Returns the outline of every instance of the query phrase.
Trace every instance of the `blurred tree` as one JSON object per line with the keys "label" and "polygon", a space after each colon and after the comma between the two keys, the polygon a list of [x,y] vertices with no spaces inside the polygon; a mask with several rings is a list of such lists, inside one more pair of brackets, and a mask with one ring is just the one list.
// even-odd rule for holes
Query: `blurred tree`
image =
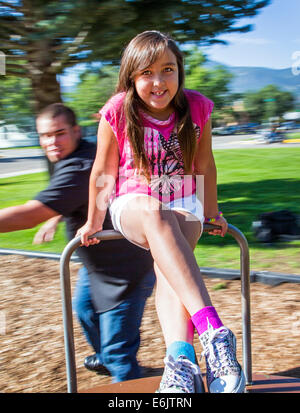
{"label": "blurred tree", "polygon": [[34,110],[32,90],[30,80],[25,78],[19,78],[15,76],[3,76],[0,83],[0,94],[1,98],[0,103],[0,120],[6,123],[15,124],[19,126],[29,125],[33,118]]}
{"label": "blurred tree", "polygon": [[80,125],[85,126],[90,126],[94,124],[97,119],[95,115],[96,110],[101,108],[113,93],[118,79],[118,67],[114,66],[105,66],[96,72],[85,71],[80,77],[80,81],[76,86],[74,91],[63,95],[68,104],[77,114]]}
{"label": "blurred tree", "polygon": [[284,113],[288,111],[293,109],[295,105],[295,99],[293,94],[289,92],[280,90],[276,85],[269,85],[257,91],[253,92],[249,92],[244,95],[244,104],[246,112],[248,112],[250,120],[255,122],[259,122],[268,121],[272,118],[276,117],[281,118]]}
{"label": "blurred tree", "polygon": [[121,48],[137,33],[147,29],[156,29],[169,32],[181,43],[198,43],[207,44],[217,42],[214,36],[228,32],[245,32],[251,29],[251,25],[237,26],[237,21],[245,17],[255,16],[261,8],[269,4],[270,0],[126,0],[0,0],[0,50],[6,54],[6,74],[29,78],[32,84],[36,111],[50,103],[61,100],[60,86],[57,80],[57,75],[63,73],[64,69],[82,61],[115,61],[119,59]]}
{"label": "blurred tree", "polygon": [[244,98],[243,99],[245,112],[248,114],[249,121],[253,122],[257,122],[261,123],[263,121],[264,113],[263,115],[264,102],[264,98],[259,91],[254,91],[256,92],[248,92],[244,94]]}
{"label": "blurred tree", "polygon": [[188,51],[186,59],[186,79],[185,84],[186,88],[196,90],[208,97],[214,102],[213,120],[216,120],[220,118],[221,114],[232,101],[229,91],[229,83],[233,76],[231,73],[221,66],[216,66],[212,68],[205,66],[207,60],[204,54],[196,48],[193,48]]}

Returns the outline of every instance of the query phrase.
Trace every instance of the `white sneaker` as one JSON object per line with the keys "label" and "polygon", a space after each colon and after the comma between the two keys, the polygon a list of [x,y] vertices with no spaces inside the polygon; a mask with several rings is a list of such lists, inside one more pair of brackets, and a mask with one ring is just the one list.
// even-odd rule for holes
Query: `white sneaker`
{"label": "white sneaker", "polygon": [[176,360],[170,355],[164,359],[165,367],[163,375],[160,384],[159,388],[155,393],[203,393],[204,389],[201,372],[199,366],[193,363],[188,359],[184,356],[179,356]]}
{"label": "white sneaker", "polygon": [[215,330],[209,323],[209,328],[199,337],[204,350],[201,355],[205,354],[207,372],[206,370],[207,387],[210,393],[243,393],[245,389],[245,377],[241,367],[236,358],[236,339],[233,333],[227,328],[223,326]]}

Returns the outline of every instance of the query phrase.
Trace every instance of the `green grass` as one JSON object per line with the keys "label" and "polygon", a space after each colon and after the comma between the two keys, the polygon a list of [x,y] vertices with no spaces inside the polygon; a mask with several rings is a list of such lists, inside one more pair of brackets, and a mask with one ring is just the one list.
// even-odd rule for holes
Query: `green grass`
{"label": "green grass", "polygon": [[20,149],[18,150],[26,149],[41,149],[41,147],[39,146],[18,146],[16,147],[11,147],[5,148],[1,148],[1,151],[10,150]]}
{"label": "green grass", "polygon": [[289,139],[300,139],[300,133],[290,133],[286,135],[286,138]]}
{"label": "green grass", "polygon": [[[299,255],[300,240],[287,243],[279,243],[269,246],[257,242],[252,233],[251,225],[260,213],[274,210],[288,209],[300,215],[300,147],[295,147],[272,148],[221,150],[214,151],[218,174],[218,188],[220,208],[229,222],[239,228],[247,237],[250,249],[251,270],[267,270],[300,274]],[[229,234],[225,238],[215,237],[204,234],[196,248],[195,253],[199,266],[225,268],[239,268],[239,248],[235,240]],[[0,190],[1,208],[26,202],[47,185],[47,173],[40,173],[4,179],[0,179]],[[66,244],[64,224],[62,222],[53,242],[38,246],[32,245],[32,239],[38,228],[4,234],[0,234],[0,248],[11,248],[55,252],[61,252]]]}
{"label": "green grass", "polygon": [[[48,180],[48,173],[37,173],[13,177],[0,179],[0,190],[1,208],[22,204],[31,199],[33,199],[36,194],[47,186]],[[26,230],[0,234],[0,248],[6,248],[26,250],[54,252],[56,253],[61,252],[66,244],[65,229],[65,223],[60,223],[53,242],[47,243],[40,245],[33,245],[32,242],[34,236],[38,229],[41,225],[35,228]]]}
{"label": "green grass", "polygon": [[[247,237],[250,249],[251,269],[256,270],[269,270],[296,273],[300,274],[299,252],[300,240],[287,243],[277,243],[270,247],[256,241],[253,235],[251,227],[252,223],[260,213],[283,209],[288,209],[300,215],[300,147],[290,147],[288,148],[272,148],[224,150],[214,150],[218,174],[218,191],[220,208],[229,222],[239,228]],[[205,234],[198,244],[195,252],[199,265],[211,267],[232,268],[239,268],[239,249],[234,239],[229,235],[222,239],[213,237]]]}

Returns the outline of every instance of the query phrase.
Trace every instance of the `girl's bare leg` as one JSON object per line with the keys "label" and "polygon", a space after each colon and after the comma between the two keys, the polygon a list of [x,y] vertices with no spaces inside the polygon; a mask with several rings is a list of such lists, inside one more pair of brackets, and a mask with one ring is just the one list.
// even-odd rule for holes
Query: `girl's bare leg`
{"label": "girl's bare leg", "polygon": [[178,298],[176,294],[169,284],[165,277],[161,274],[160,270],[155,266],[155,271],[157,279],[155,299],[156,309],[158,317],[165,341],[166,349],[175,341],[184,341],[193,344],[194,332],[194,327],[189,314]]}
{"label": "girl's bare leg", "polygon": [[[194,327],[190,317],[190,315],[166,279],[155,264],[154,267],[157,279],[156,288],[156,307],[157,313],[164,336],[165,342],[167,349],[174,341],[183,341],[193,345],[194,333]],[[178,221],[182,232],[193,251],[200,236],[201,224],[199,223],[188,221],[187,222],[185,213],[181,212],[175,212]]]}
{"label": "girl's bare leg", "polygon": [[168,210],[160,209],[160,203],[156,200],[152,198],[150,206],[148,197],[137,197],[136,199],[129,201],[126,208],[122,211],[121,220],[122,228],[128,239],[145,246],[149,246],[155,263],[157,267],[166,279],[189,314],[193,315],[202,308],[206,306],[212,306],[211,301],[192,250],[183,233],[175,213]]}

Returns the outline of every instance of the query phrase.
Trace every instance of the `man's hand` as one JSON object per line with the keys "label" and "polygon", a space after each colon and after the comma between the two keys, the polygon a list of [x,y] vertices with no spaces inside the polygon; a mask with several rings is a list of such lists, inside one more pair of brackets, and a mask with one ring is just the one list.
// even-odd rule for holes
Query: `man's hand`
{"label": "man's hand", "polygon": [[41,244],[45,242],[49,242],[53,240],[57,227],[58,223],[61,221],[62,217],[63,216],[59,215],[49,219],[38,231],[35,235],[33,240],[33,244]]}

